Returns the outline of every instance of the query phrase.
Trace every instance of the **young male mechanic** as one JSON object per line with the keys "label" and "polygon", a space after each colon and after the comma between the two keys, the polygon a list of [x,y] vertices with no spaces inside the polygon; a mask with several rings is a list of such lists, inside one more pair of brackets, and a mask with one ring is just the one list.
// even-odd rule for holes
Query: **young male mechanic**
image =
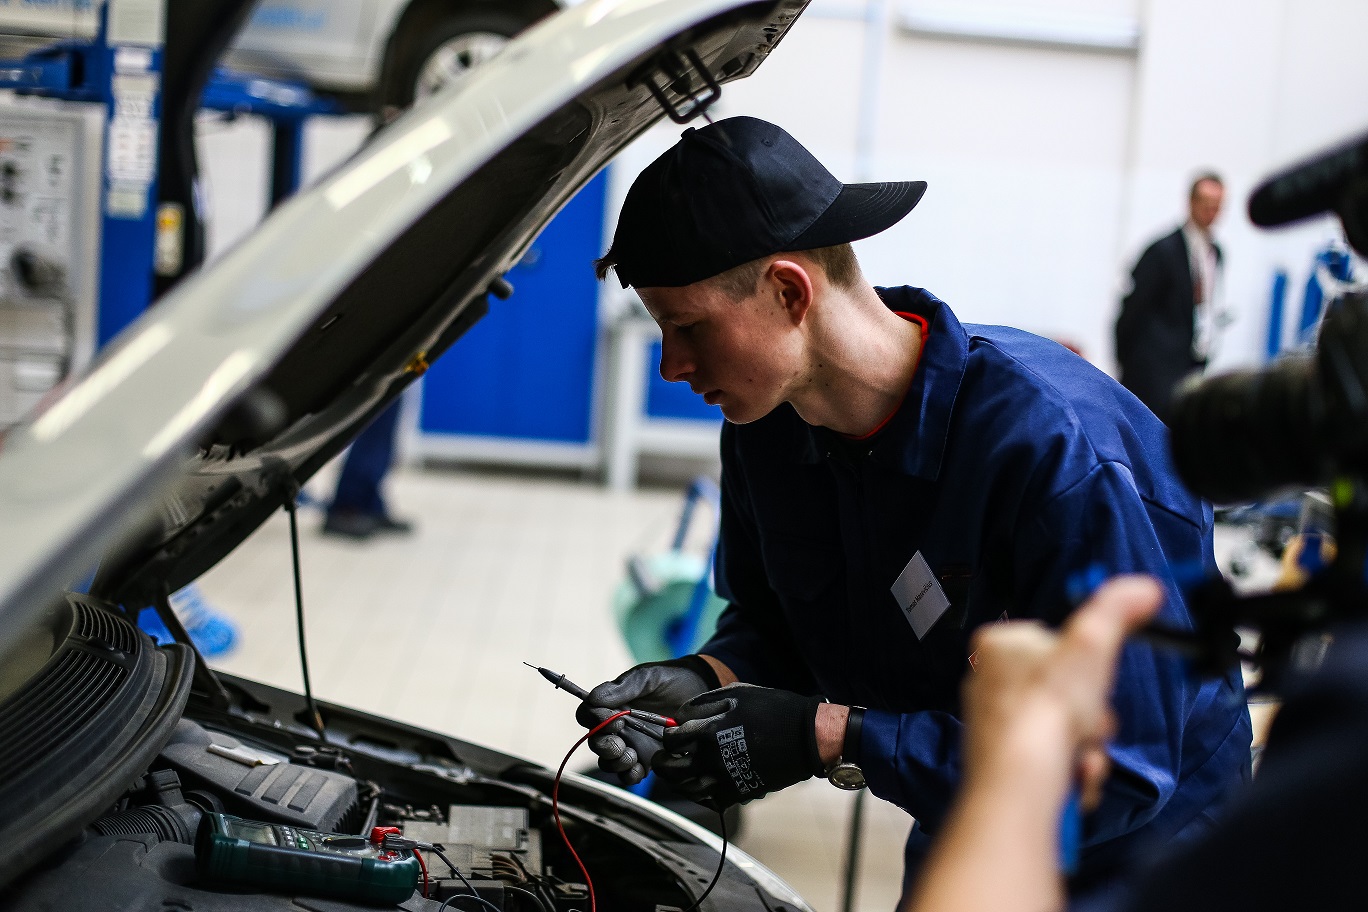
{"label": "young male mechanic", "polygon": [[[590,740],[603,768],[639,782],[649,766],[689,796],[725,807],[823,774],[843,788],[868,787],[917,818],[905,851],[909,885],[960,777],[959,685],[976,661],[966,646],[975,627],[1010,617],[1063,621],[1091,573],[1148,572],[1168,581],[1167,625],[1191,624],[1169,565],[1213,567],[1211,510],[1180,485],[1167,458],[1164,425],[1120,385],[1060,345],[1011,328],[961,325],[948,306],[922,288],[875,289],[865,281],[848,243],[891,227],[919,202],[924,182],[843,185],[786,132],[764,121],[739,116],[693,130],[642,172],[627,195],[611,248],[597,266],[635,289],[663,332],[661,375],[689,386],[722,410],[723,505],[716,568],[717,591],[730,603],[700,655],[638,666],[592,690],[578,717],[591,726],[616,707],[631,706],[670,714],[683,723],[656,740],[616,723]],[[1204,830],[1232,787],[1248,777],[1251,730],[1238,674],[1201,684],[1171,655],[1137,644],[1125,650],[1117,678],[1118,727],[1104,799],[1086,821],[1081,877],[1104,880],[1145,840],[1168,841]]]}

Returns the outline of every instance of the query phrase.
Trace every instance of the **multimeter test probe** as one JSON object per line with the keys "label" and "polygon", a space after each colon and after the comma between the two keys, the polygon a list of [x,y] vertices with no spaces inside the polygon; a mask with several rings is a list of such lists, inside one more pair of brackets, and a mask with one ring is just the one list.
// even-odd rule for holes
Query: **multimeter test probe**
{"label": "multimeter test probe", "polygon": [[[626,724],[640,732],[657,738],[659,733],[646,727],[645,723],[665,728],[675,727],[678,723],[672,718],[643,710],[623,708],[628,715]],[[586,689],[572,682],[563,674],[524,662],[527,667],[532,668],[557,688],[564,690],[582,701],[587,700],[589,693]]]}

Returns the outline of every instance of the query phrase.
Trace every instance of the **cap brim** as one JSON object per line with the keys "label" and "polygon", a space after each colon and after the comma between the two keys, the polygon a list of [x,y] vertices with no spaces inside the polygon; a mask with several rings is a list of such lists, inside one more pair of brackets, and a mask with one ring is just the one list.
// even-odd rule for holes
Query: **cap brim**
{"label": "cap brim", "polygon": [[823,214],[787,246],[793,250],[807,250],[853,242],[881,232],[895,224],[916,206],[927,189],[926,181],[847,184]]}

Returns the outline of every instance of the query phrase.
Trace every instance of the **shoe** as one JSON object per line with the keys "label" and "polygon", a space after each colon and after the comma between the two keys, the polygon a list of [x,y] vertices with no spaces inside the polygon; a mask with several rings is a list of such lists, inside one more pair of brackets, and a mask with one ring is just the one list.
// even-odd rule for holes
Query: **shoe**
{"label": "shoe", "polygon": [[346,510],[328,511],[321,530],[323,534],[349,538],[359,541],[365,540],[380,530],[380,518],[374,514]]}
{"label": "shoe", "polygon": [[404,535],[411,534],[414,530],[414,524],[410,521],[396,518],[387,514],[382,514],[376,518],[376,531],[382,533]]}
{"label": "shoe", "polygon": [[[237,639],[237,629],[233,623],[210,606],[204,599],[197,585],[193,583],[170,595],[171,607],[200,653],[206,658],[222,657],[233,649]],[[138,620],[139,626],[159,643],[170,643],[173,638],[153,608],[148,608],[141,613]]]}

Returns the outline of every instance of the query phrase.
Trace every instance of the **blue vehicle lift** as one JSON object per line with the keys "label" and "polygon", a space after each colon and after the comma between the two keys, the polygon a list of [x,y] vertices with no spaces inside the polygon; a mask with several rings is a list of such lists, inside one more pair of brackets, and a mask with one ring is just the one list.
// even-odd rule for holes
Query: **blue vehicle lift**
{"label": "blue vehicle lift", "polygon": [[[18,60],[0,61],[0,87],[22,94],[71,101],[102,103],[106,110],[106,128],[100,209],[101,231],[96,340],[101,347],[147,308],[155,297],[154,270],[158,239],[158,149],[163,97],[164,36],[155,27],[140,34],[110,34],[110,0],[101,9],[99,32],[92,41],[61,41]],[[235,115],[250,114],[270,119],[274,129],[272,205],[295,191],[300,186],[304,124],[311,116],[341,113],[335,102],[318,97],[306,85],[242,75],[218,68],[208,82],[201,99],[201,106]],[[181,227],[176,221],[161,230]]]}
{"label": "blue vehicle lift", "polygon": [[339,115],[345,113],[335,102],[318,96],[302,84],[258,77],[220,68],[215,71],[201,99],[202,108],[237,115],[257,115],[271,121],[273,136],[270,203],[273,207],[301,187],[305,124],[313,116]]}

